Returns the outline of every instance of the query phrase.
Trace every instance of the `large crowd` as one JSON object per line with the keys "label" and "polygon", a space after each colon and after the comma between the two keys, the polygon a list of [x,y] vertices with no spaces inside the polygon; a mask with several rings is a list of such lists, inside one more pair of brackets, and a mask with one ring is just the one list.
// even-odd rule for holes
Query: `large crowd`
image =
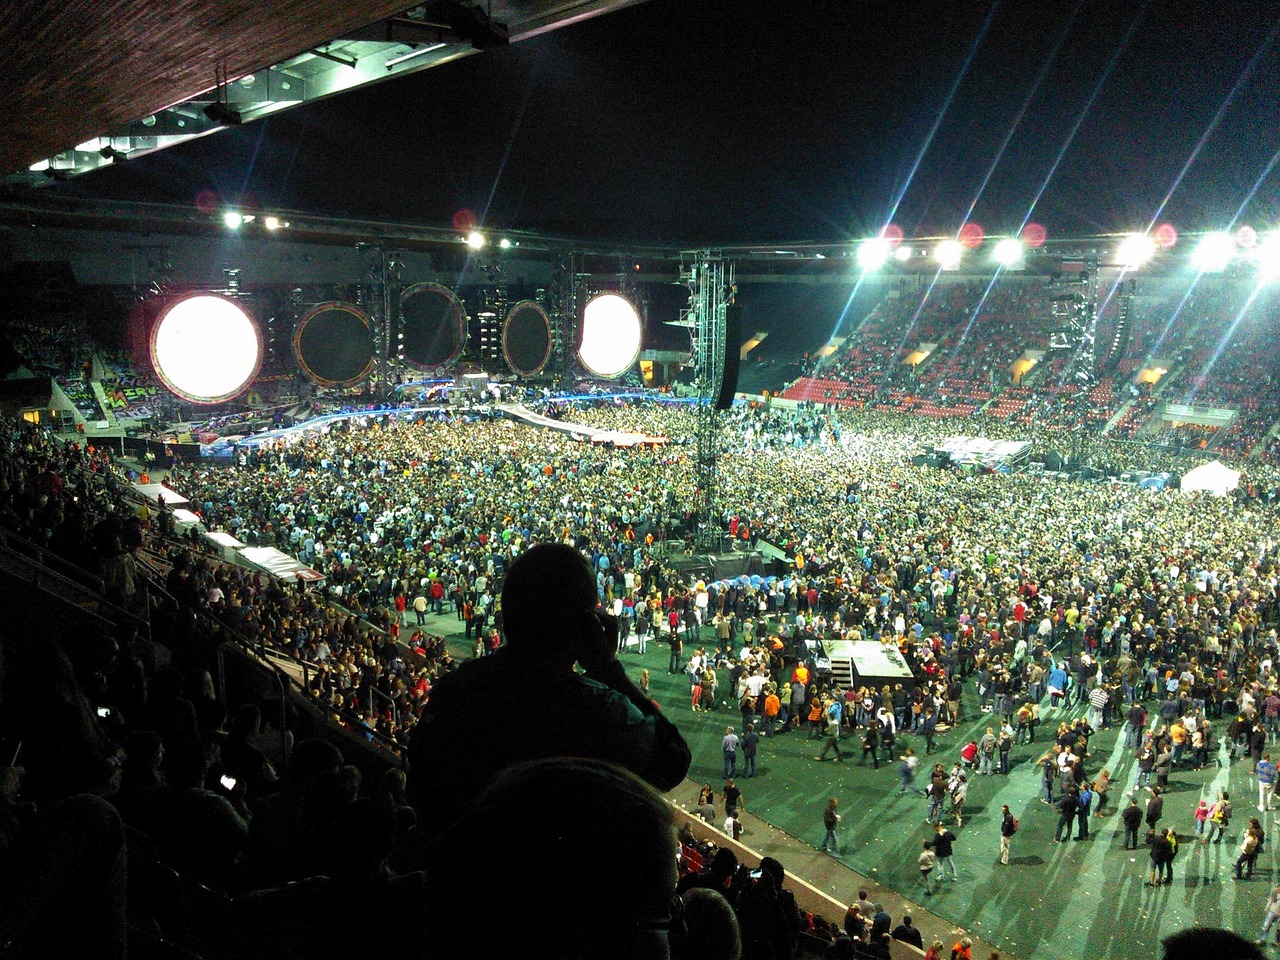
{"label": "large crowd", "polygon": [[[719,512],[695,517],[693,447],[682,443],[618,450],[480,414],[379,417],[297,434],[230,467],[178,466],[166,482],[189,498],[206,526],[291,553],[327,578],[321,591],[294,590],[170,537],[168,511],[125,508],[106,454],[8,423],[0,479],[0,525],[16,535],[93,569],[114,601],[137,608],[137,563],[161,570],[169,597],[209,625],[307,662],[311,697],[339,723],[396,747],[409,744],[434,687],[458,667],[441,639],[427,635],[422,612],[451,612],[480,656],[503,647],[506,634],[500,589],[512,563],[536,542],[567,543],[590,561],[598,601],[620,617],[622,637],[664,638],[694,688],[723,683],[743,711],[743,727],[799,726],[836,742],[857,730],[865,757],[895,763],[892,737],[957,721],[966,699],[991,715],[992,732],[972,745],[972,769],[921,771],[934,822],[947,810],[961,826],[965,777],[993,769],[1011,744],[1033,739],[1042,708],[1069,699],[1089,707],[1088,717],[1059,728],[1043,760],[1045,794],[1071,822],[1105,803],[1109,773],[1086,768],[1088,738],[1105,724],[1130,725],[1139,767],[1148,762],[1153,801],[1172,767],[1206,763],[1220,742],[1260,763],[1280,709],[1272,671],[1280,609],[1273,504],[1257,497],[1188,497],[1109,482],[1081,484],[1031,474],[974,476],[911,466],[910,455],[955,429],[895,414],[803,408],[795,413],[753,404],[725,417]],[[356,795],[356,774],[312,757],[325,774],[285,775],[281,730],[266,730],[250,710],[228,718],[198,677],[154,669],[139,638],[122,638],[95,680],[127,714],[152,723],[115,731],[121,751],[77,726],[93,760],[79,775],[101,783],[53,784],[51,800],[120,782],[119,757],[134,806],[173,857],[213,886],[233,892],[284,879],[272,872],[275,848],[255,849],[253,825],[280,795],[330,804],[308,831],[331,829]],[[671,564],[699,520],[751,545],[766,540],[787,555],[786,575],[756,584],[706,584],[678,574]],[[918,681],[911,690],[840,689],[815,673],[810,653],[833,637],[876,640],[899,648]],[[566,420],[681,439],[695,431],[688,408],[597,401],[559,410]],[[140,798],[150,786],[202,791],[210,776],[232,774],[239,787],[204,804],[223,842],[195,850],[179,838],[173,796]],[[1239,868],[1251,872],[1262,826],[1244,830]],[[1152,883],[1168,847],[1164,834],[1152,837]],[[127,681],[134,663],[149,676],[150,700]],[[715,629],[720,655],[702,650],[699,628]],[[389,779],[383,804],[395,810],[404,788]],[[902,789],[914,788],[917,766],[904,764]],[[1131,712],[1145,696],[1158,722]],[[1255,465],[1256,485],[1274,485],[1274,478]],[[315,832],[295,837],[297,854]]]}

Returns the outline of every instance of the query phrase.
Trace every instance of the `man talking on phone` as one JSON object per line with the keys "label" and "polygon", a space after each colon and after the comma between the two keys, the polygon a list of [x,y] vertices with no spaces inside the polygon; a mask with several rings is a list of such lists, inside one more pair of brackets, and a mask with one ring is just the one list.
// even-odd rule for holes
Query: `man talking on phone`
{"label": "man talking on phone", "polygon": [[519,761],[561,756],[602,759],[629,769],[663,792],[681,783],[690,765],[691,753],[679,731],[637,687],[617,660],[617,621],[597,609],[597,587],[589,562],[579,551],[562,544],[538,544],[519,556],[506,574],[501,593],[507,643],[495,654],[469,661],[436,682],[410,744],[410,784],[421,825],[436,833],[466,811],[498,772]]}

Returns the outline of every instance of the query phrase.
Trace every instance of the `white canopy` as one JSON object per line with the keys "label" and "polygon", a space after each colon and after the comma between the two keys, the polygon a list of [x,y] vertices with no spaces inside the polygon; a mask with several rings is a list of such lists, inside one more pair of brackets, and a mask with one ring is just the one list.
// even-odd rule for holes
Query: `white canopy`
{"label": "white canopy", "polygon": [[1208,491],[1217,496],[1224,496],[1238,486],[1241,473],[1229,468],[1220,461],[1216,460],[1195,468],[1182,477],[1181,488],[1184,492],[1201,491]]}

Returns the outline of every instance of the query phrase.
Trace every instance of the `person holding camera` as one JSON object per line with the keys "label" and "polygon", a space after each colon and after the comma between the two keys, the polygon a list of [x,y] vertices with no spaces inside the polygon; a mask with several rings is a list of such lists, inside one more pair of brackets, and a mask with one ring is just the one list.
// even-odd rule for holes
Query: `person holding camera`
{"label": "person holding camera", "polygon": [[[582,757],[610,761],[632,771],[662,792],[682,783],[691,762],[690,750],[678,729],[633,682],[617,659],[617,626],[615,618],[597,611],[596,581],[587,558],[568,545],[549,543],[535,545],[514,560],[501,588],[507,643],[493,655],[467,662],[435,683],[410,745],[410,782],[420,822],[438,831],[466,811],[499,772],[518,762],[549,757]],[[537,704],[533,722],[507,723],[500,720],[513,704]]]}

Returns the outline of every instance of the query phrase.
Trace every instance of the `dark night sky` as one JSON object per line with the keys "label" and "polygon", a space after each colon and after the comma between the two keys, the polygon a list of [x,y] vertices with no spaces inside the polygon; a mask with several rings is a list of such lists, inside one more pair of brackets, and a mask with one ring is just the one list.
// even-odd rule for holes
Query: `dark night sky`
{"label": "dark night sky", "polygon": [[[457,208],[474,208],[491,227],[550,231],[585,237],[693,243],[849,239],[869,234],[891,218],[909,235],[956,231],[967,211],[991,233],[1012,230],[1022,222],[1060,152],[1062,160],[1031,215],[1058,237],[1146,227],[1157,215],[1184,231],[1225,227],[1247,201],[1239,222],[1266,228],[1280,215],[1280,166],[1262,176],[1280,149],[1280,2],[1124,2],[936,2],[876,3],[851,0],[651,0],[643,5],[196,141],[59,187],[82,195],[183,202],[210,188],[228,203],[247,196],[263,207],[446,224]],[[1175,190],[1177,176],[1203,136],[1203,147]],[[938,116],[942,119],[913,177],[912,169]],[[1209,125],[1235,90],[1215,129]]]}

